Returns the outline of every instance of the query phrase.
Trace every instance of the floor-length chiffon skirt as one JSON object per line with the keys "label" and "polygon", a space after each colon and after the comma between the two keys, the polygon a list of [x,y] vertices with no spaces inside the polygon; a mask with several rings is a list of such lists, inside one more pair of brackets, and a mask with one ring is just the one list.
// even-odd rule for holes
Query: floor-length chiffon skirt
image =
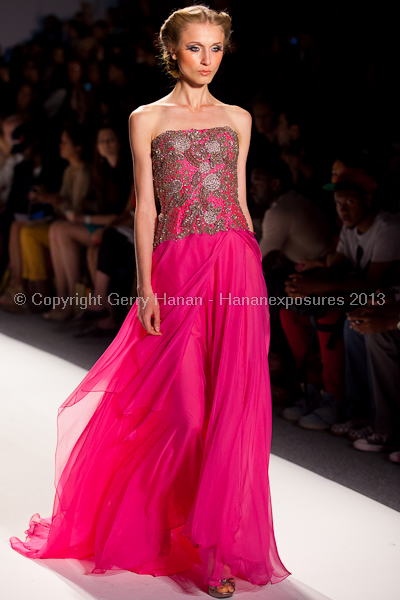
{"label": "floor-length chiffon skirt", "polygon": [[14,536],[10,540],[13,549],[30,558],[95,558],[95,573],[111,569],[126,569],[140,574],[167,575],[186,571],[196,562],[203,562],[205,582],[215,583],[224,577],[238,575],[256,584],[278,583],[290,574],[280,560],[275,543],[268,474],[271,433],[271,400],[268,359],[270,329],[267,292],[262,272],[260,250],[252,232],[236,229],[211,234],[193,234],[177,241],[166,240],[154,248],[151,283],[160,305],[162,336],[148,335],[137,318],[137,305],[133,305],[114,340],[58,411],[55,480],[56,491],[52,516],[44,519],[37,513],[31,518],[24,543]]}

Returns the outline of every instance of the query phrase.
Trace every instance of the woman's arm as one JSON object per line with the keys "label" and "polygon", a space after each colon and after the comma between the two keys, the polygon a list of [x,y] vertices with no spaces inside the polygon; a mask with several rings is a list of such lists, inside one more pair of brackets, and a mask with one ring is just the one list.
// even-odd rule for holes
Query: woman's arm
{"label": "woman's arm", "polygon": [[154,236],[157,218],[157,213],[154,195],[151,153],[151,131],[150,120],[147,114],[135,111],[129,117],[129,132],[132,155],[136,196],[136,207],[134,224],[135,234],[135,248],[137,260],[137,287],[140,294],[154,291],[151,287],[151,271]]}
{"label": "woman's arm", "polygon": [[238,175],[238,197],[240,205],[249,227],[250,231],[254,232],[254,228],[247,204],[246,175],[246,164],[250,143],[252,120],[250,113],[242,109],[238,109],[235,107],[237,111],[234,115],[235,123],[235,128],[239,135],[239,153],[237,169]]}
{"label": "woman's arm", "polygon": [[[149,334],[156,335],[161,335],[160,328],[160,315],[159,304],[155,304],[155,298],[151,284],[151,274],[154,237],[157,219],[157,213],[154,194],[152,164],[151,156],[152,122],[152,114],[141,107],[129,115],[129,133],[133,162],[136,202],[136,207],[134,221],[134,233],[137,276],[137,290],[139,298],[138,311],[138,318]],[[154,324],[150,322],[154,317]]]}

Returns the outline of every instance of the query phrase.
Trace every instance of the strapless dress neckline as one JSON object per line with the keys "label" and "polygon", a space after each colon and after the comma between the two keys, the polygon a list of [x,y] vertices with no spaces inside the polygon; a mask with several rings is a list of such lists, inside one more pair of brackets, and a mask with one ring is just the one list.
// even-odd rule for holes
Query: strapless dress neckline
{"label": "strapless dress neckline", "polygon": [[178,133],[201,132],[205,132],[224,129],[225,130],[229,130],[239,138],[238,134],[232,127],[228,126],[217,126],[215,127],[202,129],[198,129],[194,128],[189,129],[171,130],[167,130],[161,133],[154,138],[153,139],[151,143],[152,145],[157,139],[162,138],[165,134],[172,133]]}

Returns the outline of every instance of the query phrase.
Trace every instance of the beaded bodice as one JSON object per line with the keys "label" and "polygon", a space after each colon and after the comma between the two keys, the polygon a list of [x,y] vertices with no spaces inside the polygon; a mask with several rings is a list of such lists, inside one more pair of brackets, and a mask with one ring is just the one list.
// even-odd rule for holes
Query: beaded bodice
{"label": "beaded bodice", "polygon": [[194,233],[206,233],[210,234],[231,229],[245,229],[250,231],[238,200],[237,163],[239,151],[238,135],[234,130],[227,126],[201,130],[168,130],[156,137],[152,142],[152,159],[155,190],[160,202],[161,207],[154,239],[154,247],[168,239],[177,240]]}

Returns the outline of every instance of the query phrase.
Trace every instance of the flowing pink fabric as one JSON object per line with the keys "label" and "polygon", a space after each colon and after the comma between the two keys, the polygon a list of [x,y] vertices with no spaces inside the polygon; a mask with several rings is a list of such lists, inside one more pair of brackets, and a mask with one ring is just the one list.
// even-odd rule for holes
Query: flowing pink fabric
{"label": "flowing pink fabric", "polygon": [[216,585],[221,578],[238,575],[256,584],[278,583],[290,574],[280,561],[274,537],[268,471],[271,436],[271,398],[268,363],[270,327],[266,288],[262,272],[260,250],[252,231],[234,228],[223,232],[191,234],[178,240],[166,240],[154,249],[152,263],[152,288],[157,294],[160,306],[162,336],[148,335],[137,318],[138,305],[133,305],[113,342],[59,409],[55,480],[56,492],[52,516],[44,519],[37,513],[31,518],[25,542],[10,537],[11,546],[23,555],[33,558],[94,558],[96,574],[114,568],[155,575],[169,575],[189,570],[195,562],[203,562],[205,582]]}
{"label": "flowing pink fabric", "polygon": [[[56,493],[52,518],[42,519],[37,513],[31,519],[26,542],[11,537],[12,548],[31,558],[95,558],[96,572],[116,568],[163,576],[187,570],[202,557],[206,581],[215,582],[226,576],[240,574],[254,584],[277,583],[290,574],[280,561],[274,538],[268,472],[271,431],[271,401],[268,364],[269,322],[266,288],[262,274],[260,249],[252,233],[240,230],[233,230],[212,235],[202,234],[160,244],[153,253],[152,287],[161,299],[165,292],[167,303],[160,301],[162,336],[148,336],[137,318],[137,306],[133,305],[117,336],[59,410],[55,484]],[[188,298],[202,298],[203,302],[192,303]]]}

